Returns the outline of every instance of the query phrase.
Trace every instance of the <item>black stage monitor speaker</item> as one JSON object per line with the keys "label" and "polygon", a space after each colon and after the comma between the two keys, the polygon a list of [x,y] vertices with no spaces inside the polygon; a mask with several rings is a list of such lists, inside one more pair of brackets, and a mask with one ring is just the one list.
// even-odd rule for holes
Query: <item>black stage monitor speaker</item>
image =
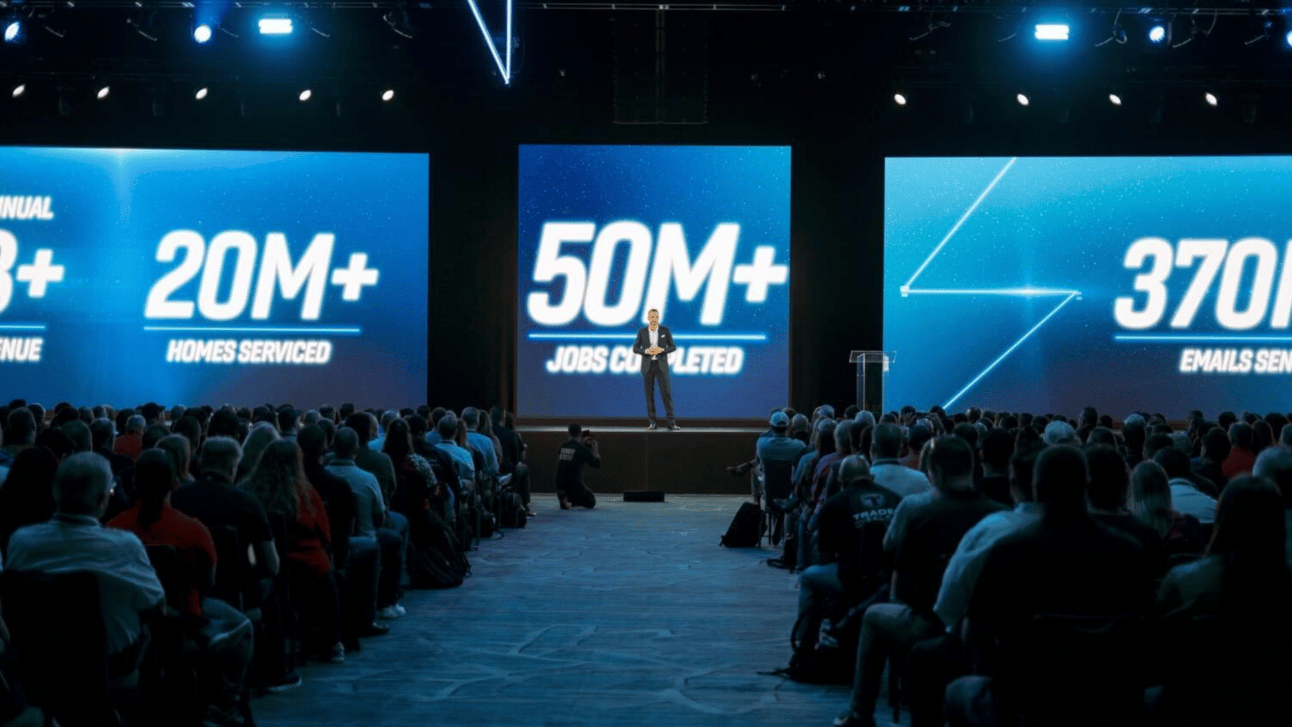
{"label": "black stage monitor speaker", "polygon": [[664,491],[652,490],[642,490],[640,491],[624,491],[623,496],[623,502],[665,502]]}

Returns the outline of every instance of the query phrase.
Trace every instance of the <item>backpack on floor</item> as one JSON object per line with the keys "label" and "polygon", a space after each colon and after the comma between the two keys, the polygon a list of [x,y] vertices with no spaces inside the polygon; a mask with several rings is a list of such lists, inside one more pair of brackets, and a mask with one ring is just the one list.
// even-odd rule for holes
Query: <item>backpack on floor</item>
{"label": "backpack on floor", "polygon": [[[791,633],[792,654],[789,665],[776,673],[802,683],[834,685],[852,685],[863,610],[849,611],[847,601],[841,597],[831,597],[800,616]],[[826,637],[822,640],[823,626]]]}
{"label": "backpack on floor", "polygon": [[500,502],[499,506],[500,512],[499,525],[504,528],[525,528],[527,523],[527,516],[520,495],[514,492],[505,492],[500,495]]}
{"label": "backpack on floor", "polygon": [[427,510],[417,513],[417,517],[410,519],[410,540],[413,552],[410,564],[410,586],[416,588],[446,588],[461,585],[463,579],[470,576],[471,569],[460,542],[447,524],[432,511]]}
{"label": "backpack on floor", "polygon": [[721,539],[720,544],[725,547],[738,548],[756,547],[761,536],[762,512],[758,505],[750,502],[745,502],[740,507],[726,533]]}

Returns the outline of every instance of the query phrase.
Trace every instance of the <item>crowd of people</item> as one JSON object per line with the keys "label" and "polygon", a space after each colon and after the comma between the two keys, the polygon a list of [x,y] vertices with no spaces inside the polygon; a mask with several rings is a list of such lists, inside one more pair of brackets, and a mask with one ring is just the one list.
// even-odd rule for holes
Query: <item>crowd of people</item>
{"label": "crowd of people", "polygon": [[[126,714],[152,724],[233,727],[250,723],[250,695],[291,689],[303,683],[298,666],[310,661],[341,665],[366,637],[382,636],[406,610],[400,602],[406,587],[452,585],[470,573],[464,551],[497,523],[500,502],[509,497],[525,516],[533,516],[525,445],[510,413],[466,408],[460,414],[440,407],[366,412],[348,404],[301,412],[290,406],[163,408],[155,404],[121,410],[60,404],[51,409],[16,399],[0,411],[0,597],[6,616],[33,595],[14,579],[84,572],[96,575],[108,698],[102,705],[55,699],[72,685],[21,684],[34,669],[38,621],[0,624],[0,725],[53,725],[55,713],[67,724],[109,725]],[[182,686],[185,669],[211,677],[197,681],[186,707],[195,709],[191,722],[163,708]]]}
{"label": "crowd of people", "polygon": [[879,416],[853,407],[839,415],[825,405],[808,416],[787,409],[773,412],[752,461],[729,469],[737,476],[753,469],[753,495],[784,528],[784,555],[770,562],[798,573],[800,617],[794,628],[794,657],[784,673],[804,681],[852,682],[851,700],[835,727],[873,726],[886,673],[891,707],[909,706],[911,725],[1192,724],[1287,724],[1292,710],[1282,693],[1292,674],[1292,571],[1292,415],[1223,412],[1212,420],[1195,410],[1174,427],[1162,414],[1134,413],[1119,424],[1088,407],[1074,419],[969,409],[959,413],[909,408]]}

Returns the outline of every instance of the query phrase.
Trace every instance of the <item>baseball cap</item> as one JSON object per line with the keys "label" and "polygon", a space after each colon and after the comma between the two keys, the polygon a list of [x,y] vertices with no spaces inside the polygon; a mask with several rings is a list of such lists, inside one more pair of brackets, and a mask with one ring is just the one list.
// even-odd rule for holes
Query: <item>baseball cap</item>
{"label": "baseball cap", "polygon": [[790,422],[788,416],[783,412],[778,411],[771,415],[769,422],[772,428],[788,428]]}

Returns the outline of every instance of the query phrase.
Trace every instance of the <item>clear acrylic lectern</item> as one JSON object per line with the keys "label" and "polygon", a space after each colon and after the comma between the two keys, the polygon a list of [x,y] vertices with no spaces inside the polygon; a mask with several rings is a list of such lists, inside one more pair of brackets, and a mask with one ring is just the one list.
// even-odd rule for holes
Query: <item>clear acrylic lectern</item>
{"label": "clear acrylic lectern", "polygon": [[886,411],[884,397],[886,377],[895,357],[893,353],[881,351],[851,351],[848,362],[856,364],[856,404],[863,409],[870,411],[877,417]]}

